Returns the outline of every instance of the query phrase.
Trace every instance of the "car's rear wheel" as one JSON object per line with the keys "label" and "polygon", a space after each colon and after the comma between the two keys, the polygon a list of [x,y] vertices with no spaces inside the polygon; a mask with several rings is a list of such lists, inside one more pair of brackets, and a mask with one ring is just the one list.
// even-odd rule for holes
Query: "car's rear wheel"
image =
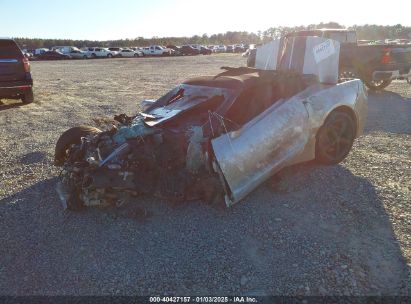
{"label": "car's rear wheel", "polygon": [[61,135],[56,144],[55,151],[55,155],[54,164],[57,166],[62,166],[66,160],[67,156],[67,151],[71,145],[75,144],[79,144],[81,142],[81,138],[93,134],[97,134],[103,132],[95,127],[87,126],[77,126],[79,127],[74,127],[66,131]]}
{"label": "car's rear wheel", "polygon": [[[113,57],[112,54],[108,54],[107,56],[108,58],[112,58]],[[122,56],[122,55],[121,54],[121,56]]]}
{"label": "car's rear wheel", "polygon": [[382,90],[387,87],[387,86],[391,84],[392,80],[388,79],[390,80],[364,80],[365,85],[370,89],[373,90]]}
{"label": "car's rear wheel", "polygon": [[22,95],[21,99],[24,104],[28,104],[33,102],[34,101],[34,97],[33,90],[31,89],[29,90]]}
{"label": "car's rear wheel", "polygon": [[331,113],[327,118],[323,125],[319,130],[316,137],[316,160],[321,163],[327,165],[334,165],[339,163],[346,158],[350,151],[354,141],[356,133],[356,125],[351,115],[343,111],[338,110]]}

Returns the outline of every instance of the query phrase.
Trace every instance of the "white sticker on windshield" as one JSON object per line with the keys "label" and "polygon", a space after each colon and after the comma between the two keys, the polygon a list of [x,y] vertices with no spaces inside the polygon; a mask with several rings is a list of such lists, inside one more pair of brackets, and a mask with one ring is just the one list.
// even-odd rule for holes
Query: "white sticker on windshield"
{"label": "white sticker on windshield", "polygon": [[329,57],[335,53],[335,49],[332,40],[330,40],[330,39],[326,41],[318,45],[317,45],[313,48],[313,52],[316,63],[318,63]]}

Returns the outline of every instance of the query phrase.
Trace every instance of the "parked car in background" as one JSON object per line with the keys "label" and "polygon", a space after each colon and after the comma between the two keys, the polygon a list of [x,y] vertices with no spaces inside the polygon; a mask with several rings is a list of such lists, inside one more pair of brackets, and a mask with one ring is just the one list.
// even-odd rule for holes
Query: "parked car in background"
{"label": "parked car in background", "polygon": [[385,39],[384,42],[386,44],[397,44],[397,40],[395,39]]}
{"label": "parked car in background", "polygon": [[145,55],[156,56],[169,56],[173,54],[172,50],[159,45],[153,45],[149,47],[148,52],[145,52]]}
{"label": "parked car in background", "polygon": [[131,47],[133,48],[129,48],[136,52],[140,52],[138,53],[142,56],[139,57],[141,57],[145,55],[143,51],[143,48],[141,47]]}
{"label": "parked car in background", "polygon": [[124,48],[123,50],[122,48],[118,54],[119,57],[140,57],[144,56],[142,52],[137,50],[138,51],[135,51],[131,49]]}
{"label": "parked car in background", "polygon": [[22,49],[22,52],[24,55],[25,56],[28,58],[34,57],[33,56],[33,52],[30,50],[26,49]]}
{"label": "parked car in background", "polygon": [[50,50],[46,48],[37,48],[36,50],[35,48],[33,55],[36,56],[43,54],[48,51]]}
{"label": "parked car in background", "polygon": [[195,44],[191,44],[189,45],[195,49],[199,50],[200,52],[201,48],[201,45]]}
{"label": "parked car in background", "polygon": [[72,58],[77,59],[87,59],[88,57],[88,53],[77,48],[78,47],[70,46],[58,46],[52,48],[52,51],[57,51],[63,54],[68,55]]}
{"label": "parked car in background", "polygon": [[226,52],[228,53],[232,53],[234,48],[234,46],[232,45],[228,45],[226,48]]}
{"label": "parked car in background", "polygon": [[200,54],[205,55],[211,55],[212,53],[213,52],[209,49],[203,46],[200,46],[200,51],[199,49]]}
{"label": "parked car in background", "polygon": [[91,48],[87,48],[87,53],[89,57],[94,58],[100,57],[101,58],[103,57],[110,58],[114,57],[119,54],[118,53],[117,51],[112,51],[106,48],[96,47],[89,47]]}
{"label": "parked car in background", "polygon": [[64,54],[58,51],[48,51],[44,53],[43,54],[36,57],[39,60],[62,60],[71,59],[71,56],[69,55]]}
{"label": "parked car in background", "polygon": [[358,45],[365,45],[372,44],[373,41],[371,40],[357,40]]}
{"label": "parked car in background", "polygon": [[33,54],[30,52],[26,52],[28,51],[24,52],[23,53],[25,57],[31,59],[29,58],[33,58]]}
{"label": "parked car in background", "polygon": [[111,47],[107,49],[111,51],[118,52],[119,53],[122,49],[123,48],[117,47]]}
{"label": "parked car in background", "polygon": [[189,45],[182,45],[180,49],[180,53],[183,55],[199,55],[200,53],[201,52],[197,49],[196,49]]}
{"label": "parked car in background", "polygon": [[224,45],[218,45],[214,47],[214,52],[220,53],[225,52],[227,52],[227,47]]}
{"label": "parked car in background", "polygon": [[397,39],[397,42],[398,44],[409,45],[411,44],[411,39]]}
{"label": "parked car in background", "polygon": [[141,49],[143,50],[142,51],[145,56],[151,55],[150,54],[150,47],[145,47]]}
{"label": "parked car in background", "polygon": [[13,39],[0,39],[0,98],[21,99],[23,103],[30,103],[34,100],[32,88],[33,82],[30,70],[30,64],[28,58],[25,57]]}
{"label": "parked car in background", "polygon": [[168,45],[165,47],[174,51],[174,55],[182,55],[181,49],[182,48],[174,45]]}
{"label": "parked car in background", "polygon": [[88,59],[88,53],[84,51],[77,49],[78,50],[73,49],[70,53],[66,54],[69,55],[71,58],[76,59]]}
{"label": "parked car in background", "polygon": [[243,45],[234,45],[233,48],[233,52],[236,53],[241,53],[245,51],[246,50]]}

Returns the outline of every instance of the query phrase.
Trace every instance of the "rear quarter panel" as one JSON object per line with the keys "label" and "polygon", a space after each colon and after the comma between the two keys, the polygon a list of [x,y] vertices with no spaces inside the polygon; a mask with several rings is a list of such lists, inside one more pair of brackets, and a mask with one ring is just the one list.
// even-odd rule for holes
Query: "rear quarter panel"
{"label": "rear quarter panel", "polygon": [[356,79],[335,85],[327,86],[322,85],[314,90],[306,99],[310,113],[310,121],[312,134],[316,134],[318,130],[324,123],[330,113],[338,108],[345,108],[351,110],[354,115],[357,128],[357,137],[363,133],[367,112],[367,93],[361,80]]}

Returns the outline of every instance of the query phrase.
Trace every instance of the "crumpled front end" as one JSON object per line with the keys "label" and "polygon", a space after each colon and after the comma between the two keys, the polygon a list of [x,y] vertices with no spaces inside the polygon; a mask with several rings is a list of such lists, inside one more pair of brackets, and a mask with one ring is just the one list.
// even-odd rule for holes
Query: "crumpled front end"
{"label": "crumpled front end", "polygon": [[63,167],[61,183],[57,189],[63,202],[67,208],[75,210],[85,206],[108,206],[121,204],[127,196],[139,196],[148,194],[174,201],[200,199],[207,201],[211,201],[222,192],[219,179],[211,168],[209,140],[204,136],[202,126],[193,124],[179,125],[174,128],[149,127],[145,124],[143,115],[138,115],[128,123],[99,134],[81,138],[81,143],[70,147],[67,159]]}

